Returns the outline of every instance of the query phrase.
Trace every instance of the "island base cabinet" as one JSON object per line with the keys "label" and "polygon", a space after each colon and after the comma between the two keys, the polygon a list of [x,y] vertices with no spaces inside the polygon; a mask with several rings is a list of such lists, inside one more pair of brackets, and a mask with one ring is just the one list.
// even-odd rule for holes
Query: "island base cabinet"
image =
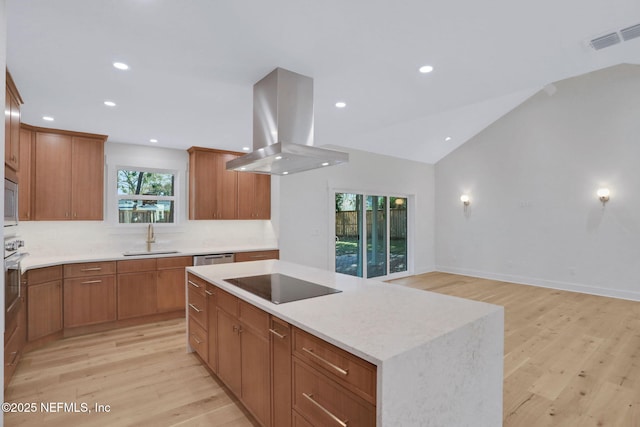
{"label": "island base cabinet", "polygon": [[253,332],[247,328],[243,327],[240,331],[241,341],[241,360],[242,370],[241,375],[242,399],[246,406],[262,424],[266,426],[270,425],[270,382],[269,343],[267,339]]}
{"label": "island base cabinet", "polygon": [[218,376],[237,396],[241,396],[241,361],[240,357],[241,345],[238,330],[238,323],[236,319],[224,311],[218,308],[217,311],[217,327],[218,349],[217,360],[218,358]]}
{"label": "island base cabinet", "polygon": [[[287,323],[271,315],[270,336],[271,364],[271,372],[272,382],[271,386],[272,402],[272,426],[283,427],[290,427],[292,424],[291,382],[292,378],[291,359],[292,359],[291,353],[292,349],[291,326]],[[301,423],[297,425],[305,425]]]}
{"label": "island base cabinet", "polygon": [[293,409],[307,420],[312,426],[347,425],[351,427],[368,427],[375,426],[376,420],[375,407],[337,384],[315,369],[294,357],[293,362]]}
{"label": "island base cabinet", "polygon": [[88,277],[69,279],[64,279],[64,327],[70,327],[83,326],[116,320],[116,284],[115,275],[106,276]]}

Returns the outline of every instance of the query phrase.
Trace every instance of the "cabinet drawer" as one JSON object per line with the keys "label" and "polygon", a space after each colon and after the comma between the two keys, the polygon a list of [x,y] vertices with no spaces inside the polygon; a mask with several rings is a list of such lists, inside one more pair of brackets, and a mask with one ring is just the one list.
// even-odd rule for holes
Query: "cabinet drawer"
{"label": "cabinet drawer", "polygon": [[239,318],[243,325],[252,328],[258,335],[268,339],[270,318],[269,319],[269,314],[241,300],[239,302],[239,310],[240,314]]}
{"label": "cabinet drawer", "polygon": [[191,346],[200,356],[206,363],[208,359],[208,345],[207,332],[200,325],[196,323],[191,316],[189,319],[189,342]]}
{"label": "cabinet drawer", "polygon": [[236,318],[239,317],[238,308],[238,298],[221,289],[216,289],[216,302],[217,306]]}
{"label": "cabinet drawer", "polygon": [[207,317],[206,302],[205,297],[196,290],[189,288],[188,297],[189,316],[190,320],[193,319],[202,327],[205,327],[207,321]]}
{"label": "cabinet drawer", "polygon": [[93,276],[115,274],[116,272],[116,261],[111,261],[109,262],[99,262],[89,263],[67,264],[64,265],[64,276],[65,278]]}
{"label": "cabinet drawer", "polygon": [[204,296],[204,291],[206,287],[207,282],[204,280],[194,275],[189,273],[187,279],[187,285],[189,289],[200,294]]}
{"label": "cabinet drawer", "polygon": [[155,271],[157,264],[155,257],[150,259],[140,259],[121,261],[117,261],[117,273],[128,273],[148,271]]}
{"label": "cabinet drawer", "polygon": [[293,328],[293,351],[296,356],[315,367],[372,404],[376,403],[376,366],[360,358],[326,342],[299,329]]}
{"label": "cabinet drawer", "polygon": [[262,251],[242,252],[235,254],[235,262],[255,261],[259,260],[274,259],[279,259],[279,250],[270,250],[266,251]]}
{"label": "cabinet drawer", "polygon": [[6,388],[16,368],[22,352],[22,343],[19,334],[25,332],[19,327],[11,336],[5,345],[4,356],[4,387]]}
{"label": "cabinet drawer", "polygon": [[157,269],[178,268],[182,268],[193,265],[192,264],[193,257],[189,256],[184,257],[177,257],[161,258],[157,258]]}
{"label": "cabinet drawer", "polygon": [[293,411],[292,414],[292,418],[293,424],[292,422],[293,427],[314,427],[308,422],[300,415],[295,411]]}
{"label": "cabinet drawer", "polygon": [[312,425],[323,426],[334,426],[347,425],[351,427],[369,427],[375,425],[375,407],[337,384],[318,371],[294,357],[293,364],[293,408]]}
{"label": "cabinet drawer", "polygon": [[27,271],[27,277],[28,285],[36,284],[41,283],[62,279],[63,275],[62,265],[47,267],[34,269]]}

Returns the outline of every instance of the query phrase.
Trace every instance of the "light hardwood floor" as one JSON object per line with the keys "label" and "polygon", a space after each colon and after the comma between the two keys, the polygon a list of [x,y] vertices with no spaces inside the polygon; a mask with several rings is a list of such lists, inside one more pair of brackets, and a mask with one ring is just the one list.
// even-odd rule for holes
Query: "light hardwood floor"
{"label": "light hardwood floor", "polygon": [[[556,426],[561,427],[605,426],[640,427],[640,303],[441,273],[431,273],[397,280],[393,283],[505,306],[505,338],[504,427]],[[111,413],[66,413],[5,414],[5,426],[250,426],[254,425],[224,387],[210,377],[194,356],[184,353],[184,320],[180,319],[62,340],[25,355],[4,397],[9,402],[85,402],[92,406],[94,402],[111,405]]]}
{"label": "light hardwood floor", "polygon": [[[176,319],[162,322],[65,339],[24,355],[5,394],[5,402],[34,402],[38,404],[38,413],[8,413],[4,415],[5,426],[84,426],[205,426],[250,427],[254,426],[238,403],[226,389],[213,379],[194,355],[185,353],[185,319]],[[86,403],[91,410],[95,403],[110,405],[110,413],[41,412],[39,406],[41,402],[76,402],[80,411],[80,403]]]}
{"label": "light hardwood floor", "polygon": [[393,283],[505,306],[504,405],[503,426],[508,427],[556,426],[563,427],[612,426],[619,427],[640,427],[640,303],[635,302],[442,273],[431,273],[393,281]]}

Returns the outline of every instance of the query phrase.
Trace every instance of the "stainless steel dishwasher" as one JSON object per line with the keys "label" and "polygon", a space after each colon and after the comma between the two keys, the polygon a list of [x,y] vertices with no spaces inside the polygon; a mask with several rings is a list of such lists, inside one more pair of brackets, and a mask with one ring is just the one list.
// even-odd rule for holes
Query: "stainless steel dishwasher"
{"label": "stainless steel dishwasher", "polygon": [[193,257],[193,266],[206,265],[220,264],[227,263],[233,263],[235,259],[235,255],[232,253],[226,253],[222,254],[217,254],[199,255]]}

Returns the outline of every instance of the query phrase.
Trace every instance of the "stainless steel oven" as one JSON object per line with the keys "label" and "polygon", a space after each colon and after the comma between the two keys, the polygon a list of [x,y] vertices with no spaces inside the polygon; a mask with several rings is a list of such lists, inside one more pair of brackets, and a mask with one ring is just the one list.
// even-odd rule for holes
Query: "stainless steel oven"
{"label": "stainless steel oven", "polygon": [[6,316],[13,310],[14,306],[20,298],[20,287],[21,268],[20,264],[23,258],[29,254],[23,252],[19,252],[19,249],[24,246],[24,241],[12,238],[5,241],[5,255],[4,259],[5,281],[5,304]]}
{"label": "stainless steel oven", "polygon": [[18,225],[18,184],[6,178],[5,178],[4,201],[4,225],[5,227]]}

